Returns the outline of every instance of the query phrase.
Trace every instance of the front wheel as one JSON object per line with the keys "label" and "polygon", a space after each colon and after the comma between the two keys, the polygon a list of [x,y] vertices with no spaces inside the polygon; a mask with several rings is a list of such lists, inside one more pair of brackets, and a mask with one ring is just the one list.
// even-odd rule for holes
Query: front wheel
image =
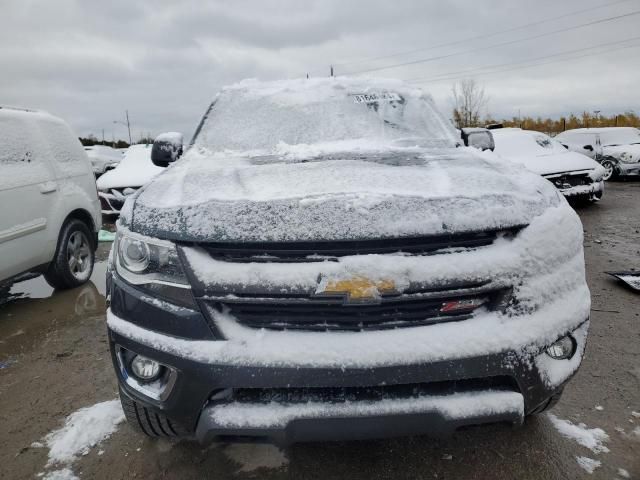
{"label": "front wheel", "polygon": [[603,160],[602,165],[605,169],[605,174],[603,178],[603,180],[607,181],[613,178],[615,174],[615,167],[614,163],[610,160]]}
{"label": "front wheel", "polygon": [[47,282],[53,287],[59,289],[68,289],[83,285],[90,277],[94,268],[95,254],[90,238],[91,234],[86,224],[76,219],[71,219],[63,225],[59,238],[54,258],[44,276]]}

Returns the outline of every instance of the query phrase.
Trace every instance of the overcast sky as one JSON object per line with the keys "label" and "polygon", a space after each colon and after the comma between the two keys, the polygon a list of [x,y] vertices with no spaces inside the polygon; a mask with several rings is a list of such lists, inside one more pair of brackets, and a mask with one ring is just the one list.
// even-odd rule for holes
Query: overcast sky
{"label": "overcast sky", "polygon": [[[336,65],[336,74],[352,74],[380,67],[421,60],[429,61],[369,72],[375,76],[430,80],[422,85],[449,114],[452,81],[460,77],[471,77],[483,84],[490,98],[488,110],[495,118],[522,115],[560,116],[569,112],[600,110],[604,113],[640,110],[640,14],[578,28],[572,27],[640,11],[640,0],[594,0],[540,1],[491,0],[476,2],[457,0],[274,0],[184,1],[179,3],[167,0],[1,0],[2,24],[0,31],[0,103],[44,109],[64,118],[81,134],[126,138],[126,128],[112,121],[124,119],[125,108],[129,110],[134,138],[144,133],[156,134],[173,129],[190,136],[205,108],[221,86],[249,77],[264,79],[289,78],[306,75],[328,75],[330,63]],[[537,24],[510,31],[505,30],[533,23]]]}

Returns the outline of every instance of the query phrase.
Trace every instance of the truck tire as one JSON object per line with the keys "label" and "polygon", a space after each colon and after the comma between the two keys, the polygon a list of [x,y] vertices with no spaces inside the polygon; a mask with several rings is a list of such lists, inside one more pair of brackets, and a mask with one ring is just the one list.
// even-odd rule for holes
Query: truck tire
{"label": "truck tire", "polygon": [[54,257],[52,261],[44,275],[46,281],[53,287],[57,289],[68,289],[77,287],[88,281],[92,273],[95,260],[95,251],[93,246],[91,232],[85,223],[77,219],[70,219],[63,224],[59,237]]}
{"label": "truck tire", "polygon": [[132,399],[120,390],[120,399],[125,416],[129,425],[135,430],[151,438],[178,438],[188,436],[188,432],[170,420],[164,415],[148,408]]}

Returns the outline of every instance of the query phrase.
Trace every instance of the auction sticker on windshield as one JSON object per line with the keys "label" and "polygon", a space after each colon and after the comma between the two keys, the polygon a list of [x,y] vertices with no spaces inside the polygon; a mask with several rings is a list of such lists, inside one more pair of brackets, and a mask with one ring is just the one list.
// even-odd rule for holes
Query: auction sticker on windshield
{"label": "auction sticker on windshield", "polygon": [[356,94],[352,94],[355,103],[375,103],[383,100],[388,101],[401,101],[401,97],[397,93],[389,92],[381,92],[379,93]]}

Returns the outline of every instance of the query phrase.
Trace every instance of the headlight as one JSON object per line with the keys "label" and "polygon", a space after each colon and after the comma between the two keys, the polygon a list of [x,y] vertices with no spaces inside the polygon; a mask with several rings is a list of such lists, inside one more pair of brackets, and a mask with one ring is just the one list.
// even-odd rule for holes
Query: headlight
{"label": "headlight", "polygon": [[545,351],[550,357],[556,360],[560,360],[569,359],[573,356],[576,351],[576,342],[570,334],[561,338],[552,344],[547,347]]}
{"label": "headlight", "polygon": [[141,273],[149,267],[150,261],[150,250],[148,244],[142,241],[126,236],[119,242],[119,256],[124,267],[132,273]]}
{"label": "headlight", "polygon": [[156,296],[162,297],[170,302],[194,308],[195,304],[175,246],[172,242],[155,239],[125,232],[118,231],[114,244],[114,264],[116,273],[129,283],[146,290]]}
{"label": "headlight", "polygon": [[633,155],[627,152],[623,152],[619,157],[621,162],[626,163],[633,163]]}

